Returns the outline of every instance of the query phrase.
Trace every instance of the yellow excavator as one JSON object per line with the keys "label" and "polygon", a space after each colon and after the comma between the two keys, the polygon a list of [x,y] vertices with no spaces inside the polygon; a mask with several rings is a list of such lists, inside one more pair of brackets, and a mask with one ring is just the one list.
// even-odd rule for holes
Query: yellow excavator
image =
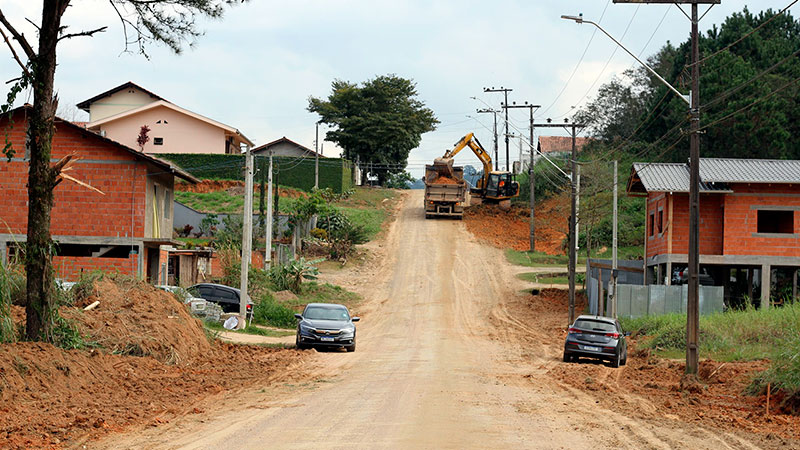
{"label": "yellow excavator", "polygon": [[512,172],[504,171],[494,171],[491,157],[484,149],[472,132],[460,139],[451,150],[446,151],[443,157],[434,159],[434,166],[443,174],[452,173],[453,167],[453,158],[462,150],[468,146],[483,164],[483,176],[477,181],[476,186],[470,189],[471,196],[470,203],[474,205],[484,202],[498,204],[504,209],[510,208],[512,198],[519,195],[519,184],[513,180]]}

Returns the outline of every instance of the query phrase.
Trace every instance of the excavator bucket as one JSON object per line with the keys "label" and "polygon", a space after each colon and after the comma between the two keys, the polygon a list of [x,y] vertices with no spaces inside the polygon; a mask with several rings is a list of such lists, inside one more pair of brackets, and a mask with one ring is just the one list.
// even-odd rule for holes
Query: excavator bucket
{"label": "excavator bucket", "polygon": [[434,161],[434,165],[433,165],[438,177],[442,178],[456,178],[453,169],[453,158],[435,158]]}

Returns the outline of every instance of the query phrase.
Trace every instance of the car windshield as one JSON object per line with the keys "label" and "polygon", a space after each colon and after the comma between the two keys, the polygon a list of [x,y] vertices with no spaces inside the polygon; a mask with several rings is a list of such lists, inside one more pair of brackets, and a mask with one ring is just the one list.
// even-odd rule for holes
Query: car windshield
{"label": "car windshield", "polygon": [[575,327],[585,330],[601,331],[606,332],[615,332],[616,328],[614,324],[602,321],[590,320],[584,319],[580,319],[575,322]]}
{"label": "car windshield", "polygon": [[317,320],[346,321],[350,319],[349,315],[346,309],[342,308],[318,307],[308,307],[303,314],[304,319]]}

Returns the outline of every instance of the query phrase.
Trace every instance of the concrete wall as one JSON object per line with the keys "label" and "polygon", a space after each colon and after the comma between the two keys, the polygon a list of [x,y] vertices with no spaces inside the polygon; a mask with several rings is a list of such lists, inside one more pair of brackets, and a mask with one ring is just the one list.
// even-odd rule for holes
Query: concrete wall
{"label": "concrete wall", "polygon": [[[598,284],[602,278],[603,293],[607,294],[609,284],[612,280],[612,274],[610,269],[595,267],[590,267],[590,265],[600,264],[611,267],[612,260],[608,259],[591,259],[587,261],[586,272],[586,290],[589,309],[591,314],[596,314],[598,310]],[[622,268],[639,269],[639,271],[618,270],[618,284],[644,285],[644,281],[643,264],[643,260],[618,260],[618,267]]]}
{"label": "concrete wall", "polygon": [[[101,130],[110,138],[134,149],[140,149],[136,141],[142,125],[147,125],[151,130],[149,134],[150,140],[144,147],[144,153],[208,153],[225,154],[225,130],[200,120],[163,106],[159,106],[139,113],[117,119],[100,126]],[[163,145],[155,145],[155,138],[163,138]]]}
{"label": "concrete wall", "polygon": [[157,100],[141,90],[131,87],[120,91],[96,101],[90,105],[90,121],[95,121],[143,106]]}
{"label": "concrete wall", "polygon": [[[198,232],[200,228],[200,222],[208,215],[174,200],[174,227],[183,227],[187,224],[194,226],[193,232]],[[284,231],[288,230],[288,216],[282,214],[277,216],[278,226],[274,233],[281,235]],[[217,214],[219,222],[216,229],[221,230],[225,229],[224,220],[229,215],[225,214]],[[253,222],[254,226],[257,226],[259,222],[259,215],[254,213]]]}

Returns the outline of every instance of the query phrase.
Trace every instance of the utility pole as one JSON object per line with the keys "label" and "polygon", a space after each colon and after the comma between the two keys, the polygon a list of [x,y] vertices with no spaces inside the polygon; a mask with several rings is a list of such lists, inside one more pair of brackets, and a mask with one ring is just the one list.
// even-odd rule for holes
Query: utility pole
{"label": "utility pole", "polygon": [[270,148],[269,160],[269,164],[267,186],[267,212],[265,237],[266,245],[264,270],[268,272],[271,268],[272,258],[272,246],[273,224],[273,200],[272,196],[273,188],[273,152]]}
{"label": "utility pole", "polygon": [[612,268],[611,315],[612,317],[617,318],[617,289],[618,267],[618,193],[618,162],[616,159],[613,163],[613,212],[612,247]]}
{"label": "utility pole", "polygon": [[315,181],[314,188],[317,189],[319,188],[319,123],[321,122],[317,121],[315,128]]}
{"label": "utility pole", "polygon": [[508,104],[508,92],[510,92],[514,89],[505,88],[501,86],[501,89],[489,88],[484,88],[484,92],[503,92],[505,101],[502,105],[505,110],[505,137],[506,159],[506,165],[507,171],[510,167],[509,152],[509,132],[508,109],[504,106]]}
{"label": "utility pole", "polygon": [[[534,111],[542,106],[540,105],[529,105],[526,100],[523,105],[519,105],[513,104],[505,107],[507,112],[509,108],[525,108],[529,109],[529,143],[531,154],[529,170],[529,185],[530,194],[529,205],[531,210],[530,215],[529,248],[531,252],[535,252],[535,225],[534,220],[535,198],[535,192],[534,173],[533,169],[534,163],[535,146],[534,141]],[[522,167],[522,155],[520,155],[520,170]]]}
{"label": "utility pole", "polygon": [[491,113],[493,117],[493,126],[494,160],[497,165],[498,161],[498,144],[497,121],[497,111],[491,109],[486,108],[482,109],[477,109],[476,112],[479,113]]}
{"label": "utility pole", "polygon": [[[614,3],[642,3],[675,4],[683,11],[680,4],[691,4],[691,17],[684,12],[691,22],[691,72],[692,76],[690,96],[688,100],[691,120],[690,129],[690,149],[689,224],[688,277],[687,324],[686,359],[686,374],[697,376],[699,367],[698,343],[699,333],[699,221],[699,165],[700,151],[699,128],[700,117],[699,62],[699,4],[709,4],[709,11],[715,4],[720,4],[722,0],[614,0]],[[683,95],[659,76],[662,82],[675,92],[685,99]],[[639,61],[652,72],[655,72],[645,64]],[[629,54],[634,55],[625,49]]]}
{"label": "utility pole", "polygon": [[245,187],[245,193],[243,217],[243,233],[242,244],[241,267],[241,277],[240,284],[241,300],[239,306],[239,313],[246,325],[246,319],[248,292],[248,274],[251,256],[253,211],[253,157],[250,147],[247,145],[245,154],[246,162]]}

